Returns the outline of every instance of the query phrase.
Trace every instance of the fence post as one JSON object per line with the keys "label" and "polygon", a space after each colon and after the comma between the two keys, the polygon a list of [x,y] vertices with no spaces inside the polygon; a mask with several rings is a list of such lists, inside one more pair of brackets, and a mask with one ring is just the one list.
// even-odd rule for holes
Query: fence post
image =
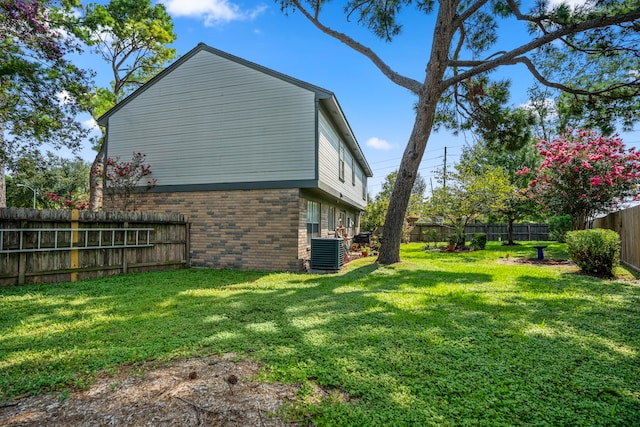
{"label": "fence post", "polygon": [[[79,225],[79,212],[76,208],[71,211],[71,241],[70,262],[70,268],[76,270],[79,268],[79,255],[78,248],[79,235],[78,231]],[[70,274],[70,281],[75,283],[78,279],[78,273],[79,272],[75,271]]]}

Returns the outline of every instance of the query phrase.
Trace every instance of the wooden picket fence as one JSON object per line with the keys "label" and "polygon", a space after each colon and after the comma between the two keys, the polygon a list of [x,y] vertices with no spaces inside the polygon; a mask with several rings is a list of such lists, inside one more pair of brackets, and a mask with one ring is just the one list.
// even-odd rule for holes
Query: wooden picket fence
{"label": "wooden picket fence", "polygon": [[183,268],[189,266],[189,224],[183,215],[163,213],[117,212],[94,212],[59,210],[40,210],[16,208],[0,209],[0,285],[8,285],[73,281],[125,273]]}
{"label": "wooden picket fence", "polygon": [[604,217],[595,219],[591,224],[591,228],[602,228],[614,230],[620,235],[621,247],[621,252],[620,257],[623,264],[639,272],[640,272],[640,206],[637,206],[611,213]]}

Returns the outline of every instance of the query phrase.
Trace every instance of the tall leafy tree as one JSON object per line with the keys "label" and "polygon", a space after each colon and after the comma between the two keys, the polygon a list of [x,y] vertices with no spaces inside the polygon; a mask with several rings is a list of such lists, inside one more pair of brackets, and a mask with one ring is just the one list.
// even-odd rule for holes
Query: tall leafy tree
{"label": "tall leafy tree", "polygon": [[[374,200],[370,200],[365,209],[362,221],[364,229],[371,230],[376,230],[384,225],[384,220],[397,175],[397,171],[393,171],[387,175],[382,185],[381,191],[377,194]],[[405,215],[421,215],[424,210],[424,194],[426,190],[426,182],[419,174],[414,184],[411,195],[411,199]]]}
{"label": "tall leafy tree", "polygon": [[453,228],[456,242],[456,247],[460,248],[465,246],[465,238],[464,229],[470,221],[480,216],[490,215],[497,210],[504,208],[513,189],[501,167],[494,167],[484,166],[481,174],[470,165],[462,162],[455,166],[455,171],[447,173],[446,184],[444,186],[444,174],[439,178],[442,185],[434,190],[429,201],[429,210],[432,216],[441,218]]}
{"label": "tall leafy tree", "polygon": [[522,147],[516,150],[498,149],[492,146],[492,144],[485,141],[479,141],[474,145],[464,149],[459,162],[469,171],[480,177],[484,176],[494,168],[500,168],[508,184],[505,184],[506,191],[500,196],[503,197],[502,203],[496,204],[493,210],[488,211],[488,216],[497,219],[507,221],[507,244],[511,245],[515,244],[513,237],[513,227],[515,222],[527,218],[540,216],[539,208],[532,199],[525,195],[529,181],[526,177],[519,173],[525,167],[534,169],[540,164],[540,157],[530,138],[521,143]]}
{"label": "tall leafy tree", "polygon": [[33,203],[33,191],[36,191],[36,207],[50,207],[53,195],[66,198],[88,200],[88,181],[90,165],[78,157],[71,159],[60,157],[49,153],[45,156],[38,154],[20,158],[17,162],[16,170],[7,182],[7,205],[15,207],[31,207]]}
{"label": "tall leafy tree", "polygon": [[[109,88],[97,87],[90,109],[95,120],[159,72],[165,65],[175,57],[176,50],[168,46],[176,40],[171,18],[162,3],[152,5],[150,0],[112,0],[107,4],[91,3],[86,6],[84,21],[84,40],[109,64],[114,77]],[[98,209],[102,191],[102,183],[99,172],[104,163],[105,148],[103,135],[97,142],[97,154],[92,166],[92,172],[90,180],[90,207],[93,211]]]}
{"label": "tall leafy tree", "polygon": [[75,118],[85,97],[89,93],[90,75],[72,64],[68,59],[68,54],[80,52],[80,48],[71,35],[76,27],[72,11],[79,3],[71,0],[65,1],[32,0],[14,1],[1,0],[0,5],[0,207],[6,207],[5,167],[15,167],[14,161],[25,153],[34,153],[44,143],[53,148],[67,147],[72,150],[78,149],[87,132]]}
{"label": "tall leafy tree", "polygon": [[[336,30],[325,21],[323,11],[330,0],[280,0],[283,9],[299,11],[322,32],[337,39],[370,59],[377,68],[394,83],[412,92],[417,97],[415,122],[403,155],[385,221],[385,236],[378,261],[384,264],[398,262],[403,222],[414,182],[431,133],[437,120],[441,120],[445,125],[455,123],[456,115],[466,113],[458,106],[465,106],[469,112],[487,93],[483,81],[490,72],[500,67],[524,67],[542,85],[586,99],[600,99],[607,102],[622,98],[633,99],[640,89],[637,27],[640,22],[639,0],[596,0],[572,9],[565,4],[551,8],[547,0],[534,1],[528,12],[518,0],[425,0],[414,2],[410,0],[348,0],[343,3],[347,20],[355,21],[371,30],[375,36],[390,42],[402,31],[401,19],[403,11],[411,7],[435,18],[423,77],[417,80],[396,71],[370,48],[347,34]],[[518,44],[519,39],[500,34],[497,27],[505,21],[520,23],[523,31],[530,31],[527,40]],[[602,68],[618,72],[602,76]]]}

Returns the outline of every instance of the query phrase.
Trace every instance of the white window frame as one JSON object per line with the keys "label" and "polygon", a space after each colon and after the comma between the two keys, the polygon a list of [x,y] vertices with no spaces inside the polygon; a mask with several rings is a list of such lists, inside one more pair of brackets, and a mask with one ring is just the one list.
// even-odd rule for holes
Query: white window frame
{"label": "white window frame", "polygon": [[320,203],[315,201],[308,200],[307,203],[307,236],[308,244],[311,244],[311,239],[315,237],[320,237]]}
{"label": "white window frame", "polygon": [[356,175],[355,162],[354,157],[351,157],[351,172],[352,186],[356,186]]}
{"label": "white window frame", "polygon": [[339,151],[339,177],[340,181],[344,182],[345,180],[345,160],[344,158],[345,154],[345,150],[344,146],[341,142],[340,144]]}
{"label": "white window frame", "polygon": [[328,221],[327,219],[328,224],[327,224],[329,232],[335,232],[336,224],[336,214],[335,216],[336,209],[333,205],[328,208]]}

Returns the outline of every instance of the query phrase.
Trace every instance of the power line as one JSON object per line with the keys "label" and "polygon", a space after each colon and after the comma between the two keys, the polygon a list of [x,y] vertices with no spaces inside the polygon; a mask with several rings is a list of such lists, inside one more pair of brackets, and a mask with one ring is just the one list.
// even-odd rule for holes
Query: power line
{"label": "power line", "polygon": [[[396,157],[398,158],[387,159],[376,162],[373,162],[369,164],[372,166],[384,163],[400,160],[403,158],[401,157]],[[439,151],[441,150],[441,148],[437,148],[438,149],[425,150],[423,154]],[[461,148],[464,146],[462,145],[456,145],[452,146],[449,146],[450,149]],[[441,157],[443,156],[439,156],[437,157]]]}

